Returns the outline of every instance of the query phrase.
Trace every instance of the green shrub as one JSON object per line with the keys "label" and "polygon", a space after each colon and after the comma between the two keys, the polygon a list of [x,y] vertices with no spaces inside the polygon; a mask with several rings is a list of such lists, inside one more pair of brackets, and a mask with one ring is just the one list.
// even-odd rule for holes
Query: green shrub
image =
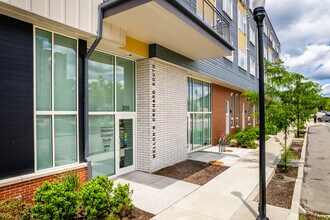
{"label": "green shrub", "polygon": [[71,219],[76,215],[78,207],[79,199],[78,194],[72,190],[72,186],[67,182],[61,183],[57,181],[51,182],[53,183],[46,182],[36,190],[36,193],[33,199],[36,204],[32,209],[32,219],[58,220]]}
{"label": "green shrub", "polygon": [[26,220],[30,219],[30,208],[27,204],[20,200],[12,198],[9,198],[0,202],[0,219],[13,220]]}
{"label": "green shrub", "polygon": [[98,176],[85,184],[80,191],[80,195],[82,203],[82,212],[89,220],[99,218],[104,218],[108,216],[110,212],[111,198],[113,183],[114,182],[105,177]]}
{"label": "green shrub", "polygon": [[235,139],[237,143],[238,146],[251,148],[255,148],[257,147],[257,143],[256,145],[255,140],[259,139],[259,128],[257,127],[250,127],[245,130],[237,132],[237,133],[229,135],[229,140],[231,140]]}
{"label": "green shrub", "polygon": [[129,184],[122,185],[119,183],[113,192],[113,196],[111,200],[111,212],[121,218],[125,216],[130,213],[134,206],[132,203],[132,199],[130,197]]}
{"label": "green shrub", "polygon": [[259,127],[257,126],[255,127],[250,127],[245,130],[245,132],[247,132],[251,134],[256,140],[259,140]]}
{"label": "green shrub", "polygon": [[244,132],[245,131],[238,133],[235,135],[235,139],[236,139],[238,145],[242,147],[252,148],[256,148],[257,145],[256,144],[254,141],[255,141],[255,136],[252,134],[254,133]]}
{"label": "green shrub", "polygon": [[69,188],[70,188],[71,191],[78,191],[80,184],[80,180],[78,174],[75,172],[68,172],[70,173],[66,173],[61,176],[61,179],[62,181],[67,183]]}

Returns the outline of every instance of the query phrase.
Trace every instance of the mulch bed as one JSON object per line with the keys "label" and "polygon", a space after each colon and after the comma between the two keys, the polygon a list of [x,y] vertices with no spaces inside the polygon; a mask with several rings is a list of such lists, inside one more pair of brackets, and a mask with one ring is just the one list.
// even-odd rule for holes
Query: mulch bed
{"label": "mulch bed", "polygon": [[134,219],[139,220],[148,220],[155,216],[154,215],[150,213],[144,211],[137,208],[134,208],[129,216],[127,216],[121,219],[124,220]]}
{"label": "mulch bed", "polygon": [[303,144],[303,140],[299,141],[296,141],[292,142],[291,147],[290,145],[290,149],[294,155],[296,159],[300,159],[301,157],[301,153]]}
{"label": "mulch bed", "polygon": [[278,165],[274,176],[270,182],[267,187],[266,199],[267,203],[268,204],[283,208],[290,209],[295,185],[296,177],[297,177],[298,169],[299,168],[295,167],[288,168],[287,172],[284,172],[284,167],[280,165]]}
{"label": "mulch bed", "polygon": [[175,165],[164,168],[154,173],[155,174],[172,178],[179,180],[181,180],[195,184],[202,185],[203,185],[211,180],[227,169],[229,168],[225,166],[217,166],[197,161],[189,160],[187,160],[176,164]]}
{"label": "mulch bed", "polygon": [[[154,215],[145,211],[142,210],[135,207],[131,212],[130,214],[120,219],[121,220],[128,220],[132,219],[139,220],[148,220],[154,217]],[[78,220],[86,220],[87,218],[85,216],[81,215],[81,210],[78,216],[73,219]],[[107,219],[105,218],[106,219],[101,219],[103,220]]]}
{"label": "mulch bed", "polygon": [[325,217],[320,217],[316,215],[310,214],[300,214],[299,216],[299,220],[329,220],[330,218],[328,217],[329,218]]}

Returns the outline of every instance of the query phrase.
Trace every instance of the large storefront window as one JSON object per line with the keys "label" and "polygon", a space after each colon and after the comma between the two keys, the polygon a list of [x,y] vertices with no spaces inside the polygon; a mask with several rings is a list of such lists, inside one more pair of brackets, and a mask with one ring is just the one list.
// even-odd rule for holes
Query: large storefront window
{"label": "large storefront window", "polygon": [[[133,165],[133,122],[128,119],[120,120],[119,131],[116,130],[116,123],[117,113],[128,112],[135,112],[135,62],[126,59],[95,51],[91,57],[89,64],[89,155],[92,162],[92,176],[95,177],[99,175],[108,176],[116,174],[116,163],[120,160],[120,168]],[[121,144],[120,150],[116,152],[116,139],[116,135],[119,135],[119,142],[121,141],[125,144]],[[131,122],[130,125],[127,121]]]}
{"label": "large storefront window", "polygon": [[135,69],[135,63],[132,61],[118,57],[117,56],[116,63],[116,89],[117,107],[117,111],[122,112],[134,112],[135,110]]}
{"label": "large storefront window", "polygon": [[187,131],[188,139],[188,149],[189,151],[198,149],[207,146],[211,146],[211,84],[203,81],[191,78],[188,78],[188,99],[187,103],[188,111],[188,133]]}
{"label": "large storefront window", "polygon": [[78,147],[77,140],[78,135],[77,126],[78,115],[77,108],[77,40],[56,34],[40,29],[36,28],[35,43],[35,62],[36,74],[35,78],[36,122],[36,169],[39,170],[73,163],[77,162]]}

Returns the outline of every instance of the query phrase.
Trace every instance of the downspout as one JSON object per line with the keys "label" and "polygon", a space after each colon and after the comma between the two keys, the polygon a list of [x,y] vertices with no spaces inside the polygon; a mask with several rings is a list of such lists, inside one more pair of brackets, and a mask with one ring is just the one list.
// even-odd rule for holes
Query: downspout
{"label": "downspout", "polygon": [[111,7],[115,6],[124,1],[122,0],[109,0],[104,2],[98,6],[98,24],[97,37],[88,51],[84,59],[84,158],[87,163],[87,178],[89,181],[92,177],[92,165],[90,160],[89,159],[89,121],[88,117],[89,109],[88,111],[89,106],[88,101],[88,63],[89,59],[101,40],[102,39],[103,27],[104,11],[110,8]]}

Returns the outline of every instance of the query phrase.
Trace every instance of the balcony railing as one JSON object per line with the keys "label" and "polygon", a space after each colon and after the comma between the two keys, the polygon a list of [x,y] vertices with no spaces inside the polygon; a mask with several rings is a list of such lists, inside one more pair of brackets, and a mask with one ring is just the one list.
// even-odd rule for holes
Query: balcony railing
{"label": "balcony railing", "polygon": [[214,5],[208,0],[175,0],[178,2],[182,5],[188,9],[208,25],[225,40],[229,43],[230,43],[230,25],[228,21]]}

